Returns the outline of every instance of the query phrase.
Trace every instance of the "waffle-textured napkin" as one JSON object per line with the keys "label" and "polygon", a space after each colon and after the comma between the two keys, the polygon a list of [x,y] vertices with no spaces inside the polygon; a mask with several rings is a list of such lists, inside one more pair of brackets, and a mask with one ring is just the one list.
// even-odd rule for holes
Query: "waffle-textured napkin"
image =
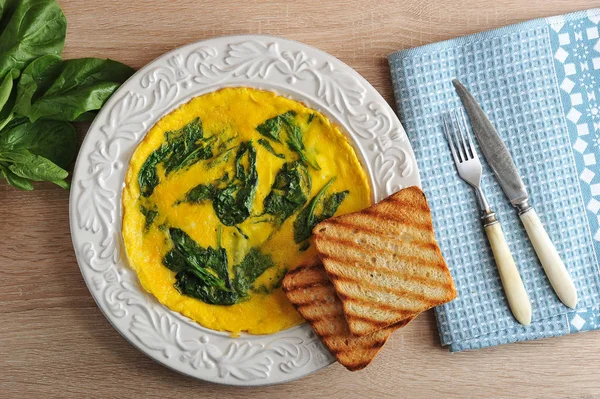
{"label": "waffle-textured napkin", "polygon": [[[422,184],[431,206],[437,238],[452,273],[459,295],[457,299],[436,309],[441,342],[453,352],[600,328],[600,276],[598,262],[600,247],[600,41],[599,33],[600,8],[566,15],[536,20],[391,54],[389,61],[398,111],[414,150],[421,174]],[[562,304],[553,292],[514,208],[510,206],[490,169],[484,161],[483,185],[493,209],[498,215],[532,303],[533,321],[528,328],[518,324],[511,315],[494,261],[482,227],[474,193],[457,175],[442,129],[442,114],[461,105],[450,81],[456,77],[469,88],[491,120],[507,145],[528,189],[531,201],[573,278],[579,298],[575,312]]]}

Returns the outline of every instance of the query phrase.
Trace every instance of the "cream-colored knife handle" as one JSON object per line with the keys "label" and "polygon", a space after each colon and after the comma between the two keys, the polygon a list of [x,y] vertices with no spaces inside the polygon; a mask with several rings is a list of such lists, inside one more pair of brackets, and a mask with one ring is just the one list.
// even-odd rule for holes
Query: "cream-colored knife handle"
{"label": "cream-colored knife handle", "polygon": [[573,282],[566,268],[534,209],[532,208],[519,215],[522,221],[531,242],[550,282],[559,299],[567,306],[571,308],[575,308],[577,303],[577,293]]}
{"label": "cream-colored knife handle", "polygon": [[523,325],[530,325],[532,313],[530,301],[518,270],[504,236],[500,223],[495,223],[485,227],[485,231],[489,240],[504,289],[511,310],[516,320]]}

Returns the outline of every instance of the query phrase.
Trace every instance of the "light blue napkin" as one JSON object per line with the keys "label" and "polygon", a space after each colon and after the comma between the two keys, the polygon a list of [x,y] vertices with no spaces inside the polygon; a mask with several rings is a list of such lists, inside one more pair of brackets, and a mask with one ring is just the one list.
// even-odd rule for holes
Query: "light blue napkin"
{"label": "light blue napkin", "polygon": [[[452,273],[459,295],[457,299],[436,309],[441,342],[453,352],[600,328],[600,277],[598,259],[600,252],[600,41],[599,33],[600,8],[566,15],[537,20],[391,54],[389,61],[398,111],[413,147],[420,170],[423,187],[431,206],[436,236]],[[470,89],[508,146],[530,194],[531,201],[573,278],[579,297],[578,308],[574,311],[563,305],[553,292],[522,226],[515,209],[510,206],[489,167],[484,163],[483,185],[492,206],[498,215],[532,303],[533,321],[528,328],[518,324],[511,315],[485,234],[481,225],[474,193],[457,175],[442,129],[442,114],[461,105],[450,80],[456,77]]]}

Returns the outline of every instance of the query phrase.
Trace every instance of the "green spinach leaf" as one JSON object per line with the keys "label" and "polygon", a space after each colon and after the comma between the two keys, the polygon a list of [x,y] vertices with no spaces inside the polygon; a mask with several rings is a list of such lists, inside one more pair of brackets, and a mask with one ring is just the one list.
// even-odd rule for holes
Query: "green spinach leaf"
{"label": "green spinach leaf", "polygon": [[144,227],[144,231],[148,231],[155,219],[158,215],[158,211],[157,207],[149,208],[143,205],[140,205],[140,211],[144,217],[145,219]]}
{"label": "green spinach leaf", "polygon": [[157,167],[160,162],[164,164],[166,174],[189,167],[197,161],[210,158],[212,155],[212,144],[216,138],[212,137],[204,138],[202,124],[200,118],[196,118],[179,130],[165,132],[166,141],[156,150],[151,153],[142,166],[138,175],[138,181],[142,196],[147,197],[151,195],[159,182]]}
{"label": "green spinach leaf", "polygon": [[25,149],[16,149],[11,151],[3,151],[0,155],[0,161],[5,162],[10,162],[9,169],[16,175],[23,178],[35,181],[55,181],[64,179],[68,176],[68,172],[58,166],[49,160],[41,156],[36,155]]}
{"label": "green spinach leaf", "polygon": [[0,5],[2,11],[0,17],[0,80],[12,69],[23,70],[28,63],[41,56],[48,54],[60,54],[64,46],[66,31],[66,19],[56,0],[33,0],[9,1],[1,0]]}
{"label": "green spinach leaf", "polygon": [[256,127],[257,131],[264,136],[269,138],[277,142],[281,143],[280,134],[283,124],[284,120],[288,118],[292,118],[296,115],[296,111],[291,110],[279,115],[268,119],[264,122]]}
{"label": "green spinach leaf", "polygon": [[157,168],[158,164],[164,159],[163,148],[161,147],[150,154],[142,165],[138,174],[138,183],[140,187],[141,196],[148,197],[153,193],[155,188],[159,183],[159,178]]}
{"label": "green spinach leaf", "polygon": [[76,132],[74,128],[71,124],[65,122],[51,121],[38,121],[34,123],[25,122],[4,130],[0,135],[0,157],[3,151],[9,151],[17,149],[27,149],[32,153],[48,159],[62,168],[66,168],[71,163],[75,156],[77,143]]}
{"label": "green spinach leaf", "polygon": [[200,203],[207,200],[213,200],[216,195],[216,190],[214,186],[210,185],[200,184],[192,189],[187,193],[183,202],[194,203]]}
{"label": "green spinach leaf", "polygon": [[287,136],[286,143],[291,150],[296,152],[302,161],[316,170],[320,170],[320,167],[316,161],[310,159],[306,153],[302,138],[302,128],[295,122],[294,117],[297,115],[295,111],[291,110],[269,119],[257,127],[256,130],[264,136],[281,143],[281,130],[285,129]]}
{"label": "green spinach leaf", "polygon": [[289,148],[294,151],[297,152],[301,160],[316,170],[320,170],[320,167],[316,161],[317,160],[311,160],[307,155],[305,151],[305,147],[302,141],[302,131],[299,125],[291,118],[285,118],[284,121],[287,127],[288,137],[287,143]]}
{"label": "green spinach leaf", "polygon": [[0,132],[4,129],[6,125],[10,123],[15,117],[13,110],[16,96],[16,80],[19,76],[20,72],[13,68],[0,82]]}
{"label": "green spinach leaf", "polygon": [[15,112],[27,117],[33,122],[40,118],[63,121],[79,121],[92,119],[95,111],[99,109],[119,86],[133,74],[134,70],[126,65],[108,59],[86,58],[67,60],[60,64],[56,58],[47,57],[37,60],[31,68],[26,68],[24,82],[17,87],[18,97]]}
{"label": "green spinach leaf", "polygon": [[184,295],[191,296],[210,304],[229,305],[236,303],[239,295],[233,290],[227,267],[227,255],[225,249],[221,248],[213,249],[212,247],[204,248],[199,245],[181,229],[169,228],[169,235],[175,247],[163,258],[163,264],[171,270],[177,273],[175,287]]}
{"label": "green spinach leaf", "polygon": [[280,224],[301,208],[307,202],[311,187],[311,180],[307,169],[301,161],[286,162],[278,172],[270,191],[264,201],[264,213],[269,214],[274,216]]}
{"label": "green spinach leaf", "polygon": [[270,284],[262,284],[258,286],[252,286],[250,289],[252,292],[266,295],[271,294],[273,290],[281,288],[282,282],[288,270],[288,269],[284,267],[277,270],[277,274],[273,277],[269,279]]}
{"label": "green spinach leaf", "polygon": [[349,193],[350,191],[346,190],[341,192],[337,192],[331,195],[324,200],[322,213],[318,219],[319,219],[318,223],[326,219],[333,217],[337,211],[339,207]]}
{"label": "green spinach leaf", "polygon": [[207,162],[206,166],[209,170],[210,169],[218,165],[228,162],[233,152],[237,147],[235,146],[224,150],[220,153],[215,156],[214,158]]}
{"label": "green spinach leaf", "polygon": [[175,286],[178,291],[183,295],[195,298],[209,304],[226,306],[236,304],[239,299],[239,295],[234,291],[228,291],[215,287],[202,278],[195,274],[185,271],[176,274],[176,281]]}
{"label": "green spinach leaf", "polygon": [[10,185],[16,188],[23,190],[30,191],[34,188],[30,181],[30,180],[18,176],[11,171],[6,164],[0,163],[0,171],[2,175],[7,181]]}
{"label": "green spinach leaf", "polygon": [[184,198],[183,202],[199,203],[208,200],[212,201],[215,212],[222,223],[227,226],[233,226],[243,222],[249,217],[254,199],[258,182],[258,174],[256,168],[256,150],[251,141],[240,143],[236,153],[235,164],[235,175],[229,182],[227,173],[220,179],[210,185],[201,184],[195,187],[188,192]]}
{"label": "green spinach leaf", "polygon": [[[241,143],[236,154],[235,165],[235,177],[225,189],[220,190],[213,201],[213,207],[217,215],[223,224],[227,226],[232,226],[241,223],[249,217],[254,199],[258,183],[258,175],[256,167],[256,151],[251,141]],[[242,163],[245,158],[247,166]]]}
{"label": "green spinach leaf", "polygon": [[12,92],[13,86],[13,81],[19,77],[20,72],[15,69],[11,69],[0,83],[0,112],[9,101]]}
{"label": "green spinach leaf", "polygon": [[[274,266],[271,256],[262,254],[258,249],[252,248],[235,268],[235,277],[232,281],[229,275],[227,253],[221,246],[220,239],[221,231],[219,227],[217,248],[204,248],[200,246],[182,230],[177,228],[169,228],[169,235],[173,243],[173,248],[163,257],[163,264],[175,273],[175,287],[181,294],[196,298],[206,303],[221,305],[231,305],[237,303],[247,297],[248,293],[256,279],[268,269]],[[276,280],[274,287],[281,283]]]}
{"label": "green spinach leaf", "polygon": [[65,169],[74,157],[76,149],[76,136],[74,127],[62,121],[90,120],[119,85],[133,73],[132,69],[115,61],[90,58],[62,61],[59,55],[63,48],[66,30],[66,20],[56,0],[0,0],[0,143],[1,175],[13,186],[27,190],[33,189],[31,181],[50,181],[64,188],[68,188]]}
{"label": "green spinach leaf", "polygon": [[251,248],[240,264],[236,267],[235,271],[236,273],[234,281],[234,286],[239,295],[244,297],[248,295],[248,292],[254,281],[268,269],[274,266],[271,256],[263,254],[256,248]]}
{"label": "green spinach leaf", "polygon": [[[294,240],[298,245],[311,237],[313,228],[322,221],[333,216],[349,192],[346,191],[335,193],[323,200],[322,209],[321,213],[317,214],[316,210],[318,205],[324,197],[327,190],[335,180],[333,177],[311,200],[307,206],[301,211],[294,222]],[[304,244],[301,248],[307,249],[309,247]]]}
{"label": "green spinach leaf", "polygon": [[165,151],[168,155],[164,162],[166,175],[172,172],[183,169],[191,165],[200,160],[207,159],[212,156],[212,149],[211,144],[217,137],[213,137],[205,138],[200,118],[196,118],[179,130],[172,132],[167,132],[167,141]]}
{"label": "green spinach leaf", "polygon": [[29,115],[32,103],[43,93],[46,92],[54,80],[59,75],[62,64],[62,60],[60,56],[51,54],[40,57],[34,60],[22,71],[17,88],[15,104],[13,111],[20,115]]}
{"label": "green spinach leaf", "polygon": [[285,154],[277,153],[273,147],[272,146],[270,142],[263,138],[258,139],[258,143],[262,146],[269,152],[273,155],[281,159],[285,159]]}

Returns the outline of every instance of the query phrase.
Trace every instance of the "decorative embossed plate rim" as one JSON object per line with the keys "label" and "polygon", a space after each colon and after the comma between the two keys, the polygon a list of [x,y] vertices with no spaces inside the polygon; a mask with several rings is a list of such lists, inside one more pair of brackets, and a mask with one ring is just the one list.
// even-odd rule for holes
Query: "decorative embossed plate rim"
{"label": "decorative embossed plate rim", "polygon": [[99,307],[114,327],[131,343],[153,359],[177,371],[203,380],[232,385],[262,385],[280,383],[303,376],[331,364],[334,360],[307,324],[266,336],[243,335],[238,338],[204,328],[163,306],[141,288],[134,273],[129,269],[122,247],[120,198],[127,164],[136,146],[158,119],[194,97],[227,86],[248,86],[271,90],[295,99],[323,112],[346,131],[370,176],[374,200],[379,200],[402,187],[421,184],[413,153],[403,128],[391,108],[373,87],[351,68],[332,56],[306,45],[278,37],[246,35],[223,37],[194,43],[165,54],[138,71],[114,94],[95,119],[81,147],[75,167],[70,198],[70,226],[76,255],[83,277]]}

